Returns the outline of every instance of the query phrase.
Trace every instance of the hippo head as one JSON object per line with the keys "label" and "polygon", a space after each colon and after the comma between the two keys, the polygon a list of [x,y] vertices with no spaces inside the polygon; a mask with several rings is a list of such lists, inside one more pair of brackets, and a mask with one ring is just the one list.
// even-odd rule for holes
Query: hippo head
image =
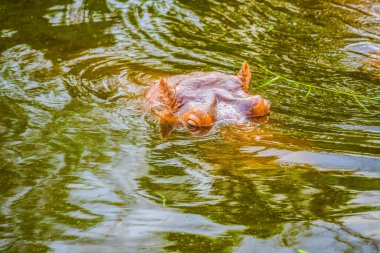
{"label": "hippo head", "polygon": [[161,78],[157,83],[150,87],[146,94],[146,100],[150,111],[156,116],[160,123],[162,133],[165,139],[174,127],[187,127],[194,135],[201,135],[207,133],[216,122],[239,122],[256,120],[268,114],[270,104],[261,95],[252,95],[248,93],[248,89],[251,77],[251,73],[247,62],[244,62],[241,69],[237,75],[228,75],[216,72],[196,72],[188,74],[172,76],[165,79]]}

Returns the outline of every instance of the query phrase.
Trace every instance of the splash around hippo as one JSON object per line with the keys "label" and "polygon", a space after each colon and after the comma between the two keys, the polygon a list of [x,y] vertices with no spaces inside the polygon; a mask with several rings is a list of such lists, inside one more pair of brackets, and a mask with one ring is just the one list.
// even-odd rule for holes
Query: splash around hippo
{"label": "splash around hippo", "polygon": [[252,95],[248,93],[249,84],[251,79],[251,74],[248,63],[245,61],[237,75],[228,75],[216,72],[197,72],[181,75],[177,75],[166,78],[160,78],[160,80],[149,88],[145,95],[145,100],[148,110],[159,120],[162,134],[165,139],[174,128],[186,128],[195,135],[202,135],[207,133],[216,123],[223,122],[262,121],[262,119],[268,114],[270,107],[269,102],[260,95]]}

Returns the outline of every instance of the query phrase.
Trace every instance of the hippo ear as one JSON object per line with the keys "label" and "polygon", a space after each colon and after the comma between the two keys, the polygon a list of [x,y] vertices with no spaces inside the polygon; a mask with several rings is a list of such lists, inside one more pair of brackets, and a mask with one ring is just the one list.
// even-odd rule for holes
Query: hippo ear
{"label": "hippo ear", "polygon": [[161,102],[170,107],[172,106],[174,101],[175,95],[175,89],[171,86],[168,84],[166,79],[160,78],[159,85],[158,84],[159,97],[161,101]]}
{"label": "hippo ear", "polygon": [[241,69],[240,70],[237,76],[242,80],[242,87],[247,93],[248,91],[249,85],[251,78],[251,74],[249,66],[247,62],[248,61],[244,61],[244,62]]}

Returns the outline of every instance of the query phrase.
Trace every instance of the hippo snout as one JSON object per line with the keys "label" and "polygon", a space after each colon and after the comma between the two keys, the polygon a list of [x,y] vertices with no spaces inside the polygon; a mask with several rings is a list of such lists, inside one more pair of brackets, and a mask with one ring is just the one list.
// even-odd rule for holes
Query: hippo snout
{"label": "hippo snout", "polygon": [[265,115],[269,112],[270,106],[271,106],[269,101],[265,99],[261,96],[256,94],[254,103],[252,105],[251,109],[250,116],[255,117],[257,117]]}

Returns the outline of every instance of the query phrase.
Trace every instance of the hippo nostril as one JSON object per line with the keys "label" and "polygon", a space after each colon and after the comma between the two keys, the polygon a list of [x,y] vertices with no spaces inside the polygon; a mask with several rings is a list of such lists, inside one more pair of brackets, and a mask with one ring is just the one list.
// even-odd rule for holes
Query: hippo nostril
{"label": "hippo nostril", "polygon": [[269,110],[271,106],[271,102],[265,99],[264,98],[264,103],[265,107]]}
{"label": "hippo nostril", "polygon": [[259,117],[264,115],[267,114],[270,108],[270,102],[262,97],[263,96],[256,95],[258,96],[255,96],[253,101],[251,105],[251,109],[249,115],[251,117]]}

